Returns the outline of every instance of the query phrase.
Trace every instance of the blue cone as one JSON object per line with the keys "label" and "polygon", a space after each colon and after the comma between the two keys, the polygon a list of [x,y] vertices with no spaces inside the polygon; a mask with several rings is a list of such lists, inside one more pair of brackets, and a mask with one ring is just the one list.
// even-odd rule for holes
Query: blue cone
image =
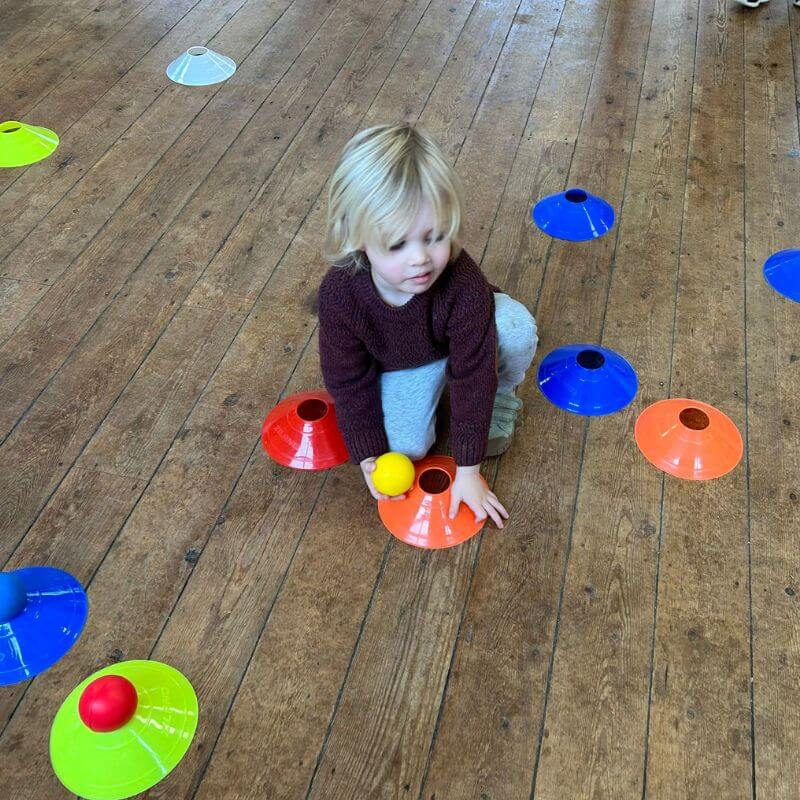
{"label": "blue cone", "polygon": [[199,46],[190,48],[168,65],[166,72],[167,76],[173,81],[180,84],[190,86],[204,86],[211,85],[224,81],[233,75],[236,70],[236,63],[231,59],[205,47]]}
{"label": "blue cone", "polygon": [[586,241],[601,237],[613,227],[615,219],[614,211],[611,205],[601,198],[592,195],[582,189],[573,188],[564,192],[544,198],[535,205],[531,213],[534,222],[542,231],[555,238],[570,241]]}
{"label": "blue cone", "polygon": [[587,416],[598,416],[613,413],[625,407],[633,400],[638,388],[638,379],[635,371],[627,360],[612,350],[590,344],[573,344],[556,349],[547,355],[540,365],[537,378],[540,389],[547,399],[559,408],[574,413]]}
{"label": "blue cone", "polygon": [[52,666],[75,644],[83,629],[88,615],[88,601],[82,586],[71,574],[49,567],[31,567],[0,573],[0,686],[13,684],[31,678]]}
{"label": "blue cone", "polygon": [[764,276],[771,287],[780,294],[796,302],[800,302],[800,250],[794,249],[787,249],[775,253],[766,260],[763,270]]}

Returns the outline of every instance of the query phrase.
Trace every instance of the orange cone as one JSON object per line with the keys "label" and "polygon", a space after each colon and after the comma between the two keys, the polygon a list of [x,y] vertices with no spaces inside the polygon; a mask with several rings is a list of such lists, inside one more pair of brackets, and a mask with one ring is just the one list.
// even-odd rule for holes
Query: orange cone
{"label": "orange cone", "polygon": [[485,524],[485,520],[476,522],[474,513],[466,504],[461,504],[456,518],[451,520],[449,514],[451,496],[450,489],[456,473],[456,463],[451,457],[430,456],[415,464],[415,475],[414,482],[405,499],[378,501],[379,514],[385,526],[395,537],[408,544],[425,549],[442,549],[462,543],[477,534]]}
{"label": "orange cone", "polygon": [[269,413],[262,426],[261,441],[266,453],[278,464],[300,470],[325,470],[344,464],[349,458],[347,449],[337,425],[333,398],[325,391],[299,393],[290,397],[280,403]]}
{"label": "orange cone", "polygon": [[720,477],[734,469],[741,459],[743,452],[743,441],[737,427],[729,417],[712,406],[698,401],[680,398],[659,401],[646,408],[637,419],[635,426],[635,439],[640,450],[649,461],[663,471],[680,478],[690,480],[706,480]]}

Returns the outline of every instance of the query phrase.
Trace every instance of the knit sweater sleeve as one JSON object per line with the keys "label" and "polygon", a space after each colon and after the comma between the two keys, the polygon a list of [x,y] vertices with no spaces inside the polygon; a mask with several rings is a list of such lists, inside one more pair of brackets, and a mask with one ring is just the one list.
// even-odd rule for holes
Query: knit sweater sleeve
{"label": "knit sweater sleeve", "polygon": [[477,264],[465,254],[458,261],[458,271],[453,274],[447,326],[449,353],[447,372],[451,401],[451,436],[453,456],[460,467],[479,464],[485,456],[497,383],[497,344],[494,296],[491,288]]}
{"label": "knit sweater sleeve", "polygon": [[338,425],[353,463],[359,463],[366,458],[383,454],[389,450],[383,419],[378,365],[356,333],[348,316],[352,311],[352,306],[337,290],[336,281],[326,280],[322,283],[319,293],[319,345],[321,369],[326,387],[334,399]]}

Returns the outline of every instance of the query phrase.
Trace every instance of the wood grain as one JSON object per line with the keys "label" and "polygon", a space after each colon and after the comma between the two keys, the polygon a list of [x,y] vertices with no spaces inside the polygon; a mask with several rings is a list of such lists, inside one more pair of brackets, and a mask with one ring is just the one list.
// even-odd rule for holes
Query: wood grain
{"label": "wood grain", "polygon": [[[46,757],[49,724],[64,695],[94,669],[128,658],[157,658],[181,668],[198,691],[202,723],[182,764],[145,796],[162,800],[382,798],[509,800],[516,798],[778,798],[797,797],[798,574],[800,439],[798,306],[769,289],[760,272],[769,253],[794,246],[800,191],[800,12],[777,0],[752,11],[727,0],[378,0],[0,0],[0,108],[60,132],[57,154],[26,169],[0,170],[0,553],[4,569],[45,562],[70,571],[87,586],[91,607],[87,630],[66,658],[31,682],[0,689],[0,795],[29,800],[65,798]],[[438,138],[466,184],[464,243],[495,282],[537,311],[541,356],[562,343],[599,341],[631,359],[641,390],[624,412],[590,421],[558,411],[536,392],[532,373],[520,393],[526,403],[511,450],[483,470],[512,514],[511,524],[449,552],[423,553],[399,544],[385,532],[355,467],[312,475],[281,469],[265,458],[258,443],[259,422],[281,396],[320,385],[316,310],[327,179],[343,145],[360,127],[400,118],[421,121]],[[748,445],[743,464],[723,479],[699,485],[666,477],[642,459],[631,432],[638,411],[662,397],[683,395],[709,401],[733,417]],[[537,199],[574,183],[608,198],[619,214],[612,234],[584,245],[553,241],[531,225],[530,208]],[[177,87],[163,73],[168,62],[192,44],[206,44],[238,61],[236,76],[214,87]],[[445,413],[436,450],[448,447]]]}
{"label": "wood grain", "polygon": [[[727,476],[707,483],[665,479],[647,775],[647,792],[656,798],[751,797],[752,777],[746,461]],[[743,99],[743,16],[722,3],[702,2],[696,54],[689,147],[689,163],[680,258],[670,396],[702,399],[730,415],[742,432],[745,421],[743,134],[740,116]]]}
{"label": "wood grain", "polygon": [[662,482],[661,476],[642,459],[632,435],[634,421],[643,408],[666,395],[673,336],[673,319],[683,208],[689,106],[697,19],[692,3],[655,4],[619,225],[619,236],[601,341],[631,361],[638,371],[639,393],[633,404],[620,413],[590,421],[584,448],[580,485],[572,527],[571,553],[565,576],[556,650],[535,787],[536,797],[642,797],[643,790]]}
{"label": "wood grain", "polygon": [[800,203],[800,165],[790,24],[796,17],[794,9],[776,6],[767,14],[754,19],[744,29],[745,232],[747,385],[747,439],[750,458],[749,491],[749,525],[751,548],[752,643],[756,791],[759,796],[785,800],[793,796],[800,777],[796,762],[785,755],[796,749],[799,725],[796,696],[798,675],[797,552],[800,518],[797,483],[800,475],[800,401],[796,390],[800,344],[796,305],[776,294],[762,278],[763,261],[774,252],[796,246],[792,223]]}

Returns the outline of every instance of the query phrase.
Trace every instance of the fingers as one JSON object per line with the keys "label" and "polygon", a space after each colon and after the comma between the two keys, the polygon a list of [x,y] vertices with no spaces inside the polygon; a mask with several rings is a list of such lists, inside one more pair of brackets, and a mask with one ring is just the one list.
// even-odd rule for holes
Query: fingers
{"label": "fingers", "polygon": [[373,498],[379,501],[383,501],[388,500],[397,501],[405,499],[406,494],[403,494],[395,496],[390,496],[380,492],[376,489],[369,474],[365,472],[365,482]]}
{"label": "fingers", "polygon": [[487,515],[487,511],[484,506],[480,501],[468,501],[467,503],[468,507],[472,510],[475,515],[476,523],[486,519]]}
{"label": "fingers", "polygon": [[388,499],[388,496],[378,491],[375,487],[372,480],[371,475],[375,470],[375,458],[366,458],[359,463],[362,470],[366,484],[373,498],[380,501]]}
{"label": "fingers", "polygon": [[485,508],[489,516],[498,528],[501,529],[505,526],[504,525],[498,510],[487,502]]}
{"label": "fingers", "polygon": [[488,502],[497,510],[504,519],[509,519],[509,514],[508,512],[499,500],[494,493],[490,492],[487,498]]}
{"label": "fingers", "polygon": [[468,502],[468,505],[475,515],[476,523],[485,520],[488,516],[500,530],[504,528],[504,524],[503,519],[508,519],[509,515],[507,511],[494,494],[490,491],[482,501]]}
{"label": "fingers", "polygon": [[370,492],[375,499],[381,501],[389,499],[390,498],[386,495],[377,491],[372,485],[368,483],[368,487]]}
{"label": "fingers", "polygon": [[485,502],[484,507],[493,521],[500,530],[504,528],[503,519],[508,519],[509,515],[508,512],[493,492],[489,492]]}
{"label": "fingers", "polygon": [[388,496],[380,492],[376,489],[374,485],[371,477],[369,473],[365,468],[364,472],[364,476],[365,482],[370,492],[374,499],[379,500],[384,500],[388,499]]}

